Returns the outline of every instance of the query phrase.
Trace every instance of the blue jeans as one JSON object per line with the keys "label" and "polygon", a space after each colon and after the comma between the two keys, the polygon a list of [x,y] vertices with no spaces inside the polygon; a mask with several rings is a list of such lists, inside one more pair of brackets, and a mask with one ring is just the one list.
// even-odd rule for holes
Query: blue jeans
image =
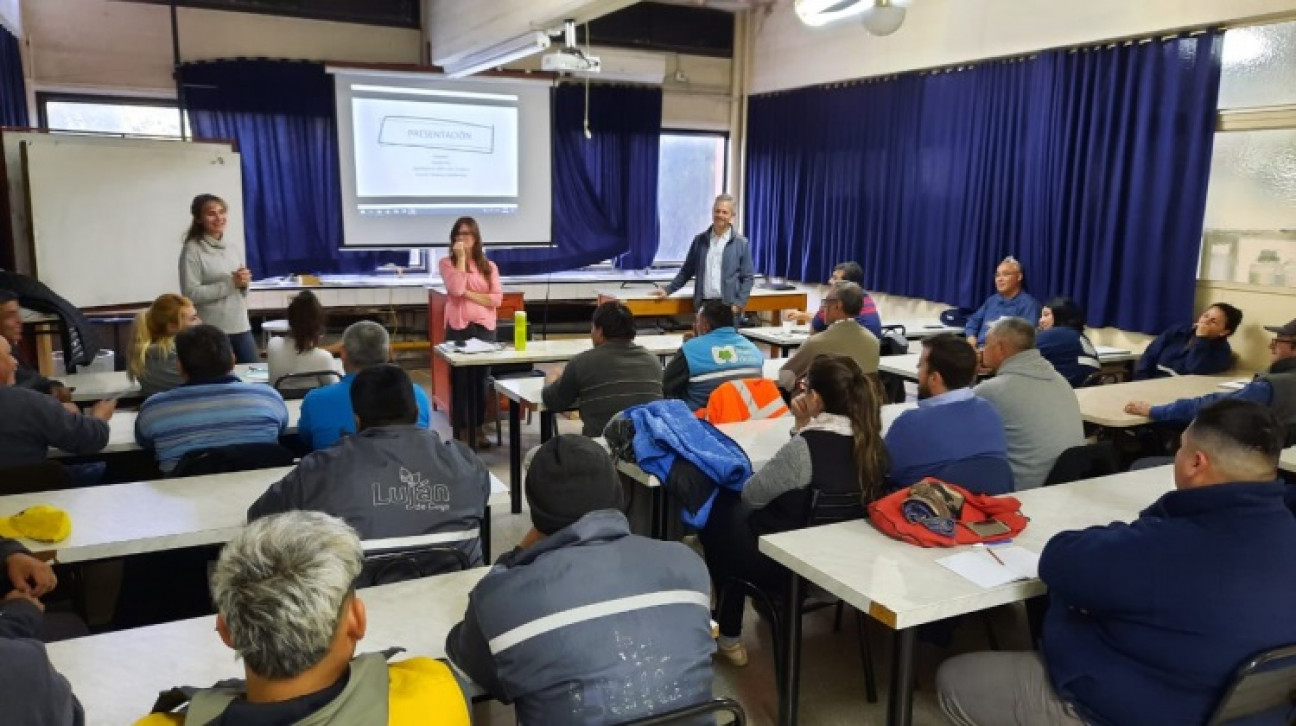
{"label": "blue jeans", "polygon": [[234,354],[236,364],[245,364],[260,363],[261,357],[255,338],[250,330],[236,334],[227,334]]}

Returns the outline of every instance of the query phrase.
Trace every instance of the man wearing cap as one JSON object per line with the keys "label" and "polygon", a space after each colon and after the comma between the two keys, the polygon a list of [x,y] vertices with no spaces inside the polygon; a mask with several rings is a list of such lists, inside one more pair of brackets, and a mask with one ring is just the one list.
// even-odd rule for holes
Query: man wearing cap
{"label": "man wearing cap", "polygon": [[43,463],[47,459],[51,445],[75,455],[98,453],[107,444],[109,433],[108,421],[115,410],[116,400],[100,401],[92,407],[89,416],[69,411],[53,397],[15,385],[15,375],[18,365],[7,339],[0,335],[0,469],[33,466]]}
{"label": "man wearing cap", "polygon": [[1184,398],[1165,405],[1154,406],[1144,401],[1131,401],[1123,408],[1127,413],[1149,417],[1154,421],[1187,426],[1202,408],[1223,398],[1250,401],[1269,407],[1275,413],[1287,432],[1287,444],[1296,443],[1296,319],[1282,326],[1264,326],[1264,329],[1275,334],[1270,343],[1271,365],[1267,373],[1258,374],[1240,390],[1214,393],[1194,398]]}
{"label": "man wearing cap", "polygon": [[479,534],[489,494],[489,475],[481,461],[464,444],[454,441],[442,442],[436,432],[417,425],[419,411],[408,374],[399,365],[383,364],[363,369],[354,375],[349,394],[359,433],[341,438],[334,446],[306,455],[295,469],[273,485],[248,509],[248,521],[290,510],[318,510],[341,518],[357,530],[368,550],[383,549],[383,541],[401,537],[401,546],[443,543],[457,546],[474,566],[483,564]]}
{"label": "man wearing cap", "polygon": [[709,577],[703,561],[685,545],[632,535],[621,509],[622,487],[609,456],[599,444],[583,436],[561,435],[543,444],[534,456],[524,484],[533,526],[516,550],[504,555],[472,591],[464,620],[450,632],[445,646],[449,659],[493,697],[505,703],[515,702],[520,724],[613,724],[710,700],[712,684]]}
{"label": "man wearing cap", "polygon": [[53,669],[39,635],[42,629],[44,607],[38,598],[52,590],[58,581],[49,565],[36,559],[20,543],[0,536],[0,558],[4,563],[4,572],[0,574],[0,652],[0,707],[4,723],[69,725],[85,723],[83,712],[67,680]]}

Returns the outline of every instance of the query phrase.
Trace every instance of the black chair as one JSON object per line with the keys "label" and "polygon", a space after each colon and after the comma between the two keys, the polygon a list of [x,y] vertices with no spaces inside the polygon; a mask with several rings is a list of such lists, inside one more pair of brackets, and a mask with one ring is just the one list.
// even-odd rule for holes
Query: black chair
{"label": "black chair", "polygon": [[1119,383],[1121,379],[1120,375],[1112,372],[1099,370],[1091,374],[1083,381],[1079,387],[1089,387]]}
{"label": "black chair", "polygon": [[911,345],[906,335],[906,326],[899,324],[881,326],[880,355],[886,356],[908,354]]}
{"label": "black chair", "polygon": [[1115,448],[1111,442],[1104,441],[1099,443],[1077,446],[1066,450],[1057,459],[1043,485],[1048,486],[1114,474],[1120,470]]}
{"label": "black chair", "polygon": [[[732,577],[723,587],[719,597],[750,596],[757,610],[771,624],[778,683],[782,681],[782,652],[789,645],[781,641],[784,636],[781,595],[772,595],[757,584]],[[858,492],[830,493],[813,490],[808,495],[803,528],[860,519],[866,515]],[[866,695],[869,703],[877,703],[876,673],[874,669],[864,615],[857,610],[856,617],[858,642],[865,673]],[[834,605],[833,603],[818,603],[806,608],[804,601],[792,604],[791,617],[800,617],[804,614]],[[839,631],[845,603],[837,600],[834,629]],[[787,576],[796,576],[788,571]]]}
{"label": "black chair", "polygon": [[341,381],[343,375],[333,370],[294,373],[285,375],[274,381],[273,386],[285,400],[301,399],[312,389],[329,385]]}
{"label": "black chair", "polygon": [[183,455],[169,475],[172,478],[235,472],[289,466],[293,464],[295,457],[292,451],[277,443],[261,443],[259,444],[241,444],[217,447],[189,452]]}
{"label": "black chair", "polygon": [[38,464],[28,466],[0,469],[0,495],[22,494],[61,490],[75,488],[75,484],[66,468],[58,460],[48,459]]}
{"label": "black chair", "polygon": [[723,713],[732,716],[731,726],[746,726],[746,715],[741,705],[736,700],[729,698],[716,698],[699,704],[673,710],[662,714],[645,717],[627,722],[623,722],[622,726],[665,726],[676,724],[693,723],[703,716]]}
{"label": "black chair", "polygon": [[1296,645],[1290,645],[1263,652],[1248,659],[1239,668],[1208,722],[1212,726],[1229,723],[1257,716],[1267,716],[1265,723],[1296,723]]}
{"label": "black chair", "polygon": [[357,588],[389,584],[467,570],[470,566],[467,556],[456,547],[446,544],[436,544],[370,551],[365,553],[362,570],[355,583]]}
{"label": "black chair", "polygon": [[979,456],[951,463],[932,475],[937,479],[960,486],[972,492],[989,495],[999,495],[1015,491],[1012,469],[1006,459],[992,456]]}

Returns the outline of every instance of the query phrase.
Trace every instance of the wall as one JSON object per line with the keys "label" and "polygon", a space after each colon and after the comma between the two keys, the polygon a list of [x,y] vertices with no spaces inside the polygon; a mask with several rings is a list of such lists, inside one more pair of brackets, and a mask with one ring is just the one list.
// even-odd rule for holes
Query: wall
{"label": "wall", "polygon": [[1235,24],[1296,14],[1296,0],[914,0],[903,27],[889,37],[871,37],[858,22],[847,21],[818,29],[805,26],[796,18],[790,3],[780,3],[758,26],[751,92],[756,93],[1024,53],[1050,48],[1222,23]]}
{"label": "wall", "polygon": [[[99,0],[39,0],[22,4],[24,26],[29,44],[26,64],[30,88],[173,93],[170,12],[166,6]],[[382,63],[416,63],[420,61],[421,33],[417,30],[181,8],[178,15],[182,60],[251,56]]]}

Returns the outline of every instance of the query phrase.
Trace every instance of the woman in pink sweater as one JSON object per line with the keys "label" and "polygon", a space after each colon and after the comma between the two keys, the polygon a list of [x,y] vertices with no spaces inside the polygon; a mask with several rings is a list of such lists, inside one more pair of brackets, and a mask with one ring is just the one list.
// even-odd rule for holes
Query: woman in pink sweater
{"label": "woman in pink sweater", "polygon": [[[479,225],[472,217],[460,217],[453,225],[450,236],[450,253],[439,262],[440,274],[448,294],[445,316],[446,325],[445,340],[452,341],[474,338],[486,341],[496,341],[496,311],[502,300],[502,290],[497,267],[485,257]],[[457,402],[477,401],[475,420],[467,420],[468,407],[457,403],[453,406],[453,426],[458,435],[465,439],[469,427],[482,427],[485,409],[485,367],[473,367],[452,369],[453,400]],[[489,437],[482,431],[476,436],[479,448],[489,448]]]}

